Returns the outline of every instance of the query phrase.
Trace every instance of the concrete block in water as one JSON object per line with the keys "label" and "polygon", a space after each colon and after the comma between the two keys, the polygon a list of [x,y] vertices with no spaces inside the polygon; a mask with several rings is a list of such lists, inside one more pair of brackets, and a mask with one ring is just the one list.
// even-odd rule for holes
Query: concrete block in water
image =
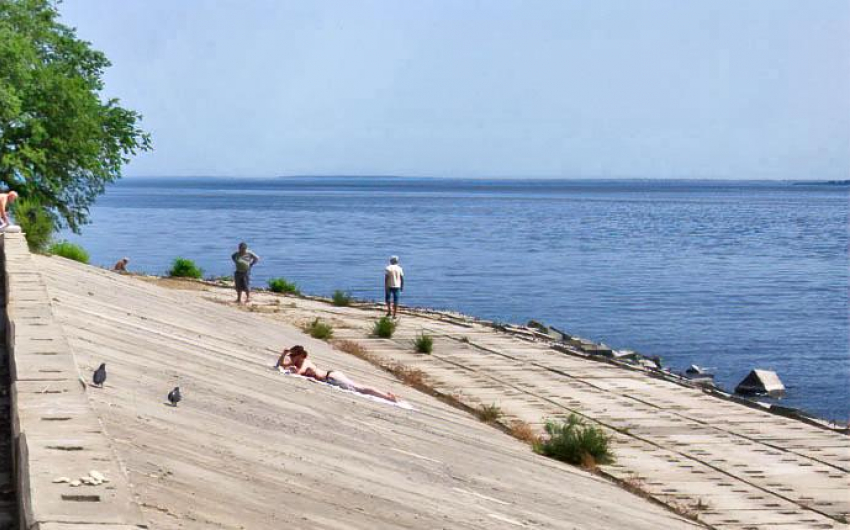
{"label": "concrete block in water", "polygon": [[612,350],[610,357],[617,360],[628,361],[632,361],[636,362],[640,360],[641,356],[636,352],[632,350]]}
{"label": "concrete block in water", "polygon": [[609,347],[603,344],[599,344],[583,342],[579,349],[591,355],[595,355],[602,356],[608,358],[613,358],[613,350]]}
{"label": "concrete block in water", "polygon": [[767,370],[754,369],[741,381],[735,389],[735,393],[746,395],[757,395],[766,394],[772,396],[778,396],[785,393],[785,387],[775,372]]}

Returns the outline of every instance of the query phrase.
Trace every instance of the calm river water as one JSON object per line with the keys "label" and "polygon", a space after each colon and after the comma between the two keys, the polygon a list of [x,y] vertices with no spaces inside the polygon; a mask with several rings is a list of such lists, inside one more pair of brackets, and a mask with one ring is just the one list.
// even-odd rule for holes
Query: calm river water
{"label": "calm river water", "polygon": [[92,210],[92,221],[80,236],[66,236],[86,246],[96,264],[108,265],[127,254],[133,270],[162,274],[175,256],[192,257],[211,276],[231,273],[230,254],[242,239],[263,259],[254,272],[255,285],[277,275],[296,281],[305,292],[326,295],[339,288],[364,298],[381,297],[382,270],[389,255],[398,254],[408,276],[404,304],[447,308],[499,321],[522,322],[534,318],[587,338],[661,357],[678,370],[694,363],[716,370],[718,382],[730,389],[754,367],[776,370],[788,388],[785,405],[802,407],[823,417],[847,420],[850,415],[850,354],[848,350],[848,226],[850,190],[846,187],[762,182],[657,181],[529,181],[387,178],[185,179],[127,179],[111,187]]}

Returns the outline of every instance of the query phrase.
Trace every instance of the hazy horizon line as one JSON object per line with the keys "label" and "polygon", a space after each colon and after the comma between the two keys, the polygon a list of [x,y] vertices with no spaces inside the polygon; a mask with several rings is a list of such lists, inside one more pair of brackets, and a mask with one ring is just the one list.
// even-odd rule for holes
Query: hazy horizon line
{"label": "hazy horizon line", "polygon": [[257,180],[290,179],[305,179],[309,178],[322,179],[398,179],[421,180],[514,180],[539,181],[676,181],[757,182],[845,182],[850,181],[850,176],[846,179],[824,178],[745,178],[692,176],[670,177],[612,176],[510,176],[506,175],[492,176],[407,175],[391,174],[302,174],[280,175],[139,175],[122,175],[121,179],[234,179]]}

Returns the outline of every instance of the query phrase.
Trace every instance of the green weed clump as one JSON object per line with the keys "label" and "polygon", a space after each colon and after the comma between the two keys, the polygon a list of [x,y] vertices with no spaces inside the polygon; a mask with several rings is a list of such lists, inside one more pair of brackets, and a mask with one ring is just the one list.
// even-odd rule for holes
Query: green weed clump
{"label": "green weed clump", "polygon": [[321,340],[330,340],[333,336],[333,329],[331,325],[321,322],[319,318],[317,318],[306,327],[305,330],[311,337]]}
{"label": "green weed clump", "polygon": [[395,331],[396,327],[396,323],[390,318],[385,316],[375,322],[373,330],[373,334],[378,337],[383,338],[391,338]]}
{"label": "green weed clump", "polygon": [[10,206],[16,222],[24,233],[30,250],[34,252],[44,252],[50,244],[55,228],[54,218],[37,200],[26,198],[19,198]]}
{"label": "green weed clump", "polygon": [[180,257],[174,258],[174,260],[168,274],[169,277],[180,278],[186,278],[201,279],[203,276],[203,270],[196,265],[192,260]]}
{"label": "green weed clump", "polygon": [[490,405],[481,405],[476,412],[479,419],[484,422],[490,424],[494,424],[503,416],[503,412],[499,406],[495,403]]}
{"label": "green weed clump", "polygon": [[431,354],[433,350],[433,338],[429,335],[422,332],[415,338],[414,342],[415,348],[418,353]]}
{"label": "green weed clump", "polygon": [[335,290],[332,296],[332,302],[334,306],[342,307],[346,307],[352,304],[353,299],[350,293],[345,292],[340,290]]}
{"label": "green weed clump", "polygon": [[288,281],[284,278],[281,277],[277,278],[268,279],[268,284],[269,288],[272,292],[286,294],[301,295],[300,290],[296,283]]}
{"label": "green weed clump", "polygon": [[59,256],[86,264],[89,264],[89,254],[80,246],[66,241],[63,241],[52,244],[49,248],[47,253]]}
{"label": "green weed clump", "polygon": [[534,444],[535,452],[564,462],[589,468],[593,468],[597,464],[607,464],[613,462],[614,456],[610,446],[610,437],[600,427],[587,424],[582,418],[575,414],[571,414],[565,422],[547,421],[545,428],[548,438],[541,440]]}

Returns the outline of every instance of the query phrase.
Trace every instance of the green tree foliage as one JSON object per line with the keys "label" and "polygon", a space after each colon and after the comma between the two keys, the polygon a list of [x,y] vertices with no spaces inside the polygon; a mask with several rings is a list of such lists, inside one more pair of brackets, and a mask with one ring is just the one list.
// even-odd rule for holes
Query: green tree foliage
{"label": "green tree foliage", "polygon": [[104,54],[91,48],[90,43],[78,39],[74,30],[60,23],[56,2],[52,0],[0,0],[0,184],[19,192],[22,198],[32,198],[43,206],[56,227],[67,226],[76,232],[88,220],[89,208],[108,183],[120,178],[122,167],[134,153],[150,149],[150,136],[139,128],[140,114],[120,107],[118,99],[104,99],[100,96],[103,89],[102,73],[110,64]]}
{"label": "green tree foliage", "polygon": [[39,202],[33,199],[22,198],[12,203],[11,207],[15,221],[22,229],[26,236],[27,242],[30,249],[35,252],[44,252],[50,243],[54,229],[54,220]]}

